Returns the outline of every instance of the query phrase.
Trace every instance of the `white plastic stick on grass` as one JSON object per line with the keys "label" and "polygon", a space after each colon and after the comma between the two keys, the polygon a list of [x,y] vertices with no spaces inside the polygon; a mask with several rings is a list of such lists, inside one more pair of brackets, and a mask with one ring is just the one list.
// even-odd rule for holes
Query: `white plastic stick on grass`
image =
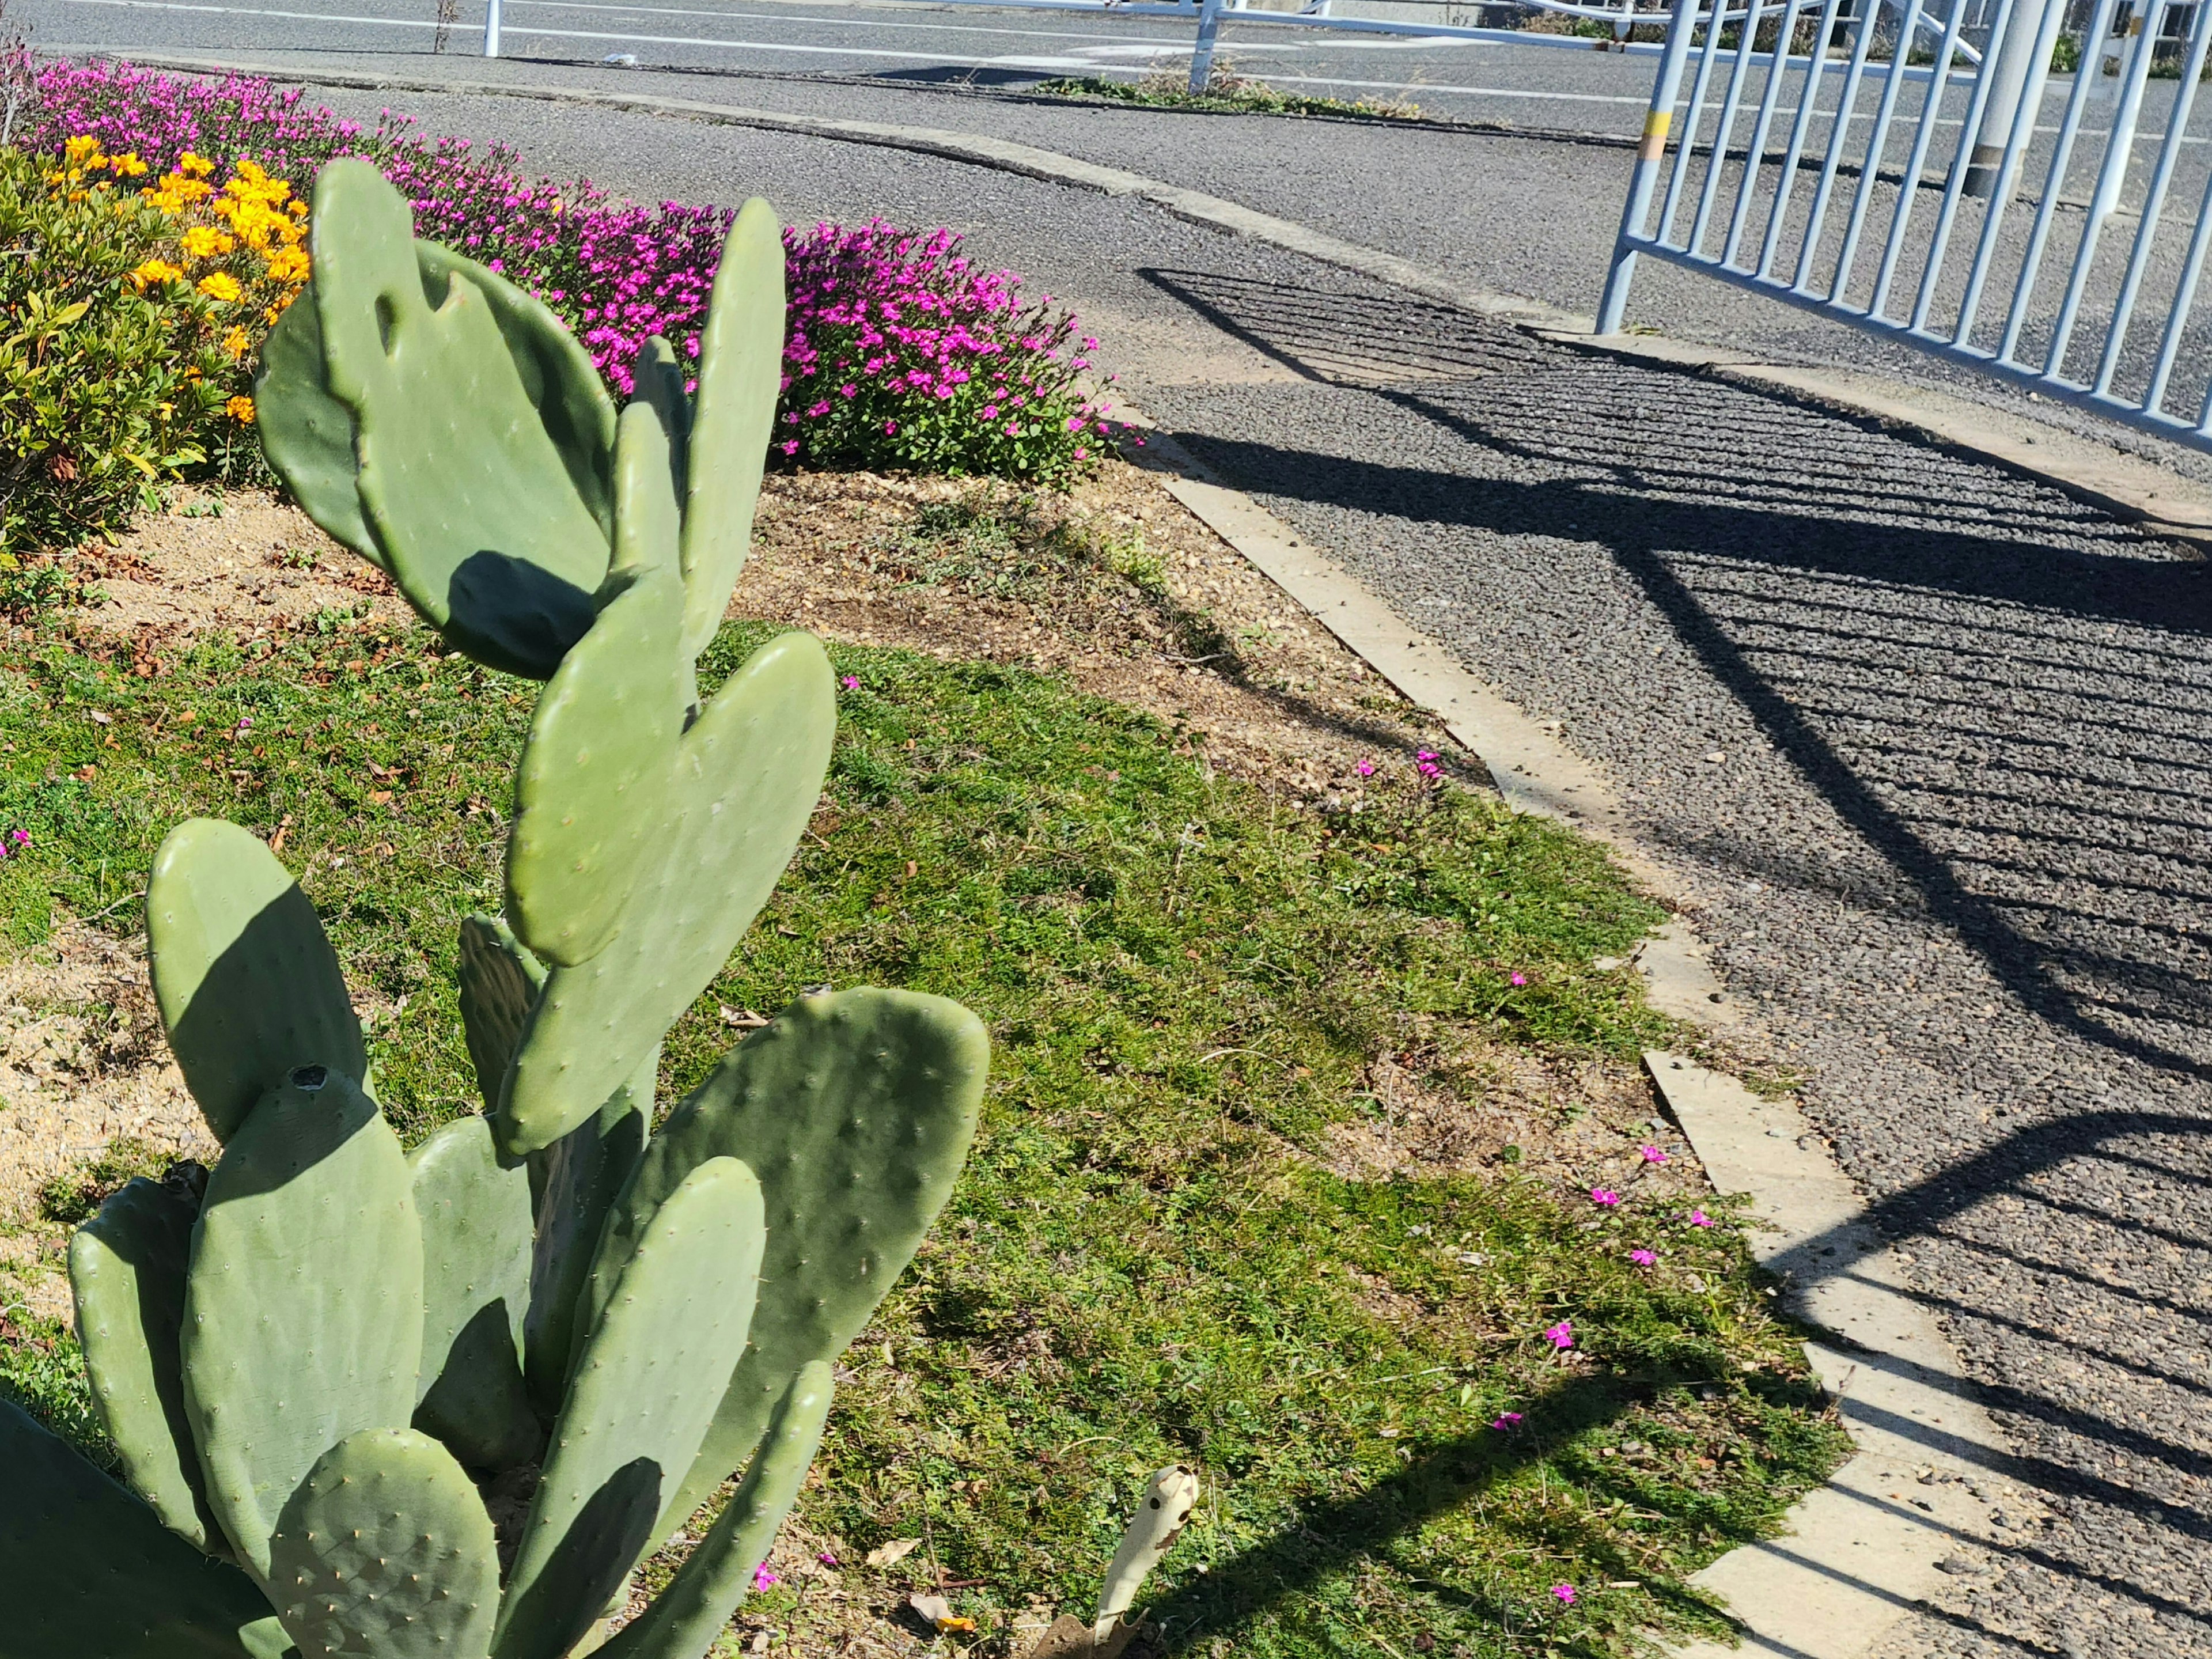
{"label": "white plastic stick on grass", "polygon": [[1093,1643],[1104,1643],[1121,1616],[1129,1609],[1144,1580],[1174,1542],[1190,1516],[1200,1492],[1199,1479],[1187,1468],[1172,1465],[1152,1475],[1135,1516],[1123,1534],[1108,1571],[1093,1627]]}

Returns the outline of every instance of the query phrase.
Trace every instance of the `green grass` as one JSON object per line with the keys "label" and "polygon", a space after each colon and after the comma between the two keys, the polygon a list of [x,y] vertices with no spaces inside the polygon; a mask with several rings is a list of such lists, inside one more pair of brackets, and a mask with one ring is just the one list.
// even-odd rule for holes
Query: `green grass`
{"label": "green grass", "polygon": [[1099,76],[1059,77],[1042,82],[1035,90],[1042,95],[1107,100],[1152,108],[1174,108],[1217,112],[1304,117],[1316,116],[1415,122],[1428,119],[1418,106],[1408,102],[1363,100],[1352,100],[1286,93],[1261,81],[1238,76],[1218,62],[1203,93],[1190,92],[1188,75],[1169,72],[1133,81]]}
{"label": "green grass", "polygon": [[[982,1133],[949,1210],[872,1329],[855,1347],[803,1520],[854,1549],[924,1533],[963,1609],[985,1620],[1039,1598],[1085,1609],[1129,1504],[1155,1467],[1190,1462],[1207,1483],[1197,1519],[1153,1586],[1179,1650],[1308,1657],[1360,1652],[1626,1654],[1642,1627],[1720,1629],[1680,1577],[1771,1523],[1841,1446],[1736,1237],[1653,1204],[1600,1212],[1520,1170],[1366,1182],[1329,1172],[1329,1127],[1375,1109],[1364,1071],[1385,1054],[1473,1097],[1500,1047],[1530,1045],[1622,1059],[1674,1034],[1642,1005],[1631,974],[1593,972],[1659,919],[1587,842],[1460,793],[1395,786],[1358,812],[1323,818],[1210,773],[1188,734],[1031,674],[884,649],[837,648],[843,723],[826,799],[786,881],[726,972],[665,1046],[664,1101],[699,1079],[734,1036],[720,1010],[772,1012],[812,983],[888,982],[960,997],[989,1023],[996,1052]],[[409,1138],[474,1105],[450,982],[458,918],[496,903],[507,775],[534,690],[441,654],[424,635],[354,623],[257,655],[210,642],[142,678],[50,638],[0,670],[0,823],[31,837],[0,869],[0,932],[29,945],[65,910],[131,931],[152,849],[177,818],[206,811],[276,832],[378,1018],[370,1040],[384,1104]],[[98,1450],[66,1333],[24,1326],[0,1350],[0,1387]],[[805,1633],[831,1616],[783,1585],[754,1604]],[[770,630],[733,625],[702,665],[711,684]],[[1564,1358],[1540,1334],[1564,1317],[1576,1340]],[[1648,1275],[1623,1259],[1639,1243],[1663,1252]],[[924,1583],[927,1552],[890,1576]]]}

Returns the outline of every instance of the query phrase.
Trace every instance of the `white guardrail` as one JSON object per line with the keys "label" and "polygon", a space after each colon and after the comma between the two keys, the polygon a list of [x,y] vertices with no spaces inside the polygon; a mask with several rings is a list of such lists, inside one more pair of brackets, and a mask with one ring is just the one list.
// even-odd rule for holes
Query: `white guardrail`
{"label": "white guardrail", "polygon": [[[1245,0],[906,0],[908,3],[1097,15],[1117,17],[1177,18],[1196,24],[1188,86],[1194,94],[1206,86],[1220,27],[1292,28],[1584,51],[1604,49],[1660,58],[1665,49],[1657,42],[1632,42],[1628,38],[1635,25],[1664,26],[1671,16],[1664,0],[1621,0],[1616,4],[1581,3],[1581,0],[1394,0],[1398,7],[1433,3],[1440,10],[1467,12],[1519,8],[1610,26],[1612,38],[1338,14],[1334,9],[1344,0],[1305,0],[1295,9],[1275,9]],[[495,58],[501,52],[502,0],[489,0],[483,37],[483,56]],[[1728,21],[1741,15],[1738,9],[1728,10]]]}
{"label": "white guardrail", "polygon": [[[2130,20],[2118,0],[2090,0],[2071,87],[2056,129],[2039,124],[2067,10],[2066,0],[1996,0],[1990,30],[1991,71],[1961,80],[1949,61],[1969,0],[1954,0],[1917,109],[1901,108],[1902,80],[1887,82],[1867,106],[1866,69],[1875,33],[1870,8],[1841,58],[1794,58],[1778,70],[1767,56],[1754,107],[1747,100],[1753,59],[1726,52],[1698,0],[1676,0],[1599,315],[1601,333],[1621,329],[1637,258],[1646,254],[2009,379],[2053,398],[2212,452],[2212,330],[2191,321],[2199,282],[2212,241],[2212,143],[2188,131],[2212,38],[2212,5],[2144,0]],[[1813,8],[1809,0],[1753,1],[1751,15],[1789,39]],[[2192,220],[2171,223],[2177,176],[2204,173]],[[2148,82],[2157,65],[2173,78],[2171,100],[2144,132]],[[1781,99],[1794,94],[1794,116],[1779,155],[1769,150]],[[1896,0],[1908,39],[1924,0]],[[1838,0],[1825,0],[1813,39],[1827,40]],[[1693,54],[1698,61],[1680,127],[1679,90]],[[2084,196],[2066,193],[2084,146]],[[2134,218],[2133,236],[2106,234],[2116,218]],[[2091,106],[2110,106],[2110,118],[2087,123]],[[2139,137],[2148,152],[2148,173],[2136,165]]]}

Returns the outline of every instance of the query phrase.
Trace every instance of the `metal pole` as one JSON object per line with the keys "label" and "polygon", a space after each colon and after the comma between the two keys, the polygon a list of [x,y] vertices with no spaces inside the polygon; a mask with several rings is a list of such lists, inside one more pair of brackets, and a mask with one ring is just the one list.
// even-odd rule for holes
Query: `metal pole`
{"label": "metal pole", "polygon": [[1211,64],[1218,29],[1222,0],[1205,0],[1200,12],[1191,66],[1188,90],[1192,95],[1203,94],[1210,80]]}
{"label": "metal pole", "polygon": [[2166,0],[2148,0],[2140,16],[2131,21],[2132,40],[2120,74],[2120,94],[2106,144],[2106,160],[2086,217],[2093,236],[2118,206],[2134,142],[2147,80],[2154,57],[2156,43],[2167,9]]}
{"label": "metal pole", "polygon": [[[2014,5],[1998,49],[1984,52],[1983,72],[1991,77],[1991,88],[1969,160],[1963,192],[1968,198],[1987,198],[1996,190],[2008,140],[2031,78],[2039,94],[2045,77],[2033,75],[2038,47],[2048,33],[2055,38],[2055,23],[2046,24],[2051,14],[2063,12],[2066,0],[2042,0],[2040,4]],[[2047,72],[2050,50],[2046,46],[2042,67]]]}
{"label": "metal pole", "polygon": [[501,6],[501,0],[489,0],[483,40],[483,55],[489,59],[500,57]]}
{"label": "metal pole", "polygon": [[[1674,0],[1668,35],[1657,72],[1611,264],[1599,307],[1596,331],[1601,335],[1618,333],[1622,326],[1636,257],[1632,238],[1644,234],[1691,42],[1698,18],[1699,0]],[[1719,25],[1717,8],[1711,26],[1717,34]]]}

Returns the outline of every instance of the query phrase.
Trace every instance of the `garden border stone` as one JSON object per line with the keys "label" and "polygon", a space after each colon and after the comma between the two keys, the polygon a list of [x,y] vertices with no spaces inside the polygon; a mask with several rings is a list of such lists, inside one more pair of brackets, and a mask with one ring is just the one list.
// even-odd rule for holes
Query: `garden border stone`
{"label": "garden border stone", "polygon": [[[1824,1333],[1805,1352],[1859,1449],[1829,1482],[1791,1508],[1785,1535],[1731,1551],[1692,1580],[1726,1600],[1743,1626],[1740,1649],[1704,1641],[1674,1651],[1683,1659],[1750,1653],[1776,1659],[1850,1659],[1864,1653],[1923,1599],[1953,1550],[2033,1522],[2033,1500],[1999,1473],[2009,1453],[1947,1341],[1826,1146],[1792,1103],[1765,1100],[1685,1056],[1654,1050],[1644,1057],[1656,1090],[1721,1192],[1749,1195],[1754,1255],[1783,1279],[1790,1308]],[[1592,337],[1589,321],[1541,303],[1495,293],[1220,198],[1023,144],[938,129],[814,117],[595,89],[336,72],[210,58],[144,55],[128,59],[141,67],[263,75],[294,83],[583,103],[903,149],[1114,195],[1136,196],[1181,218],[1255,239],[1547,337],[1723,377],[1897,424],[2041,478],[2113,511],[2188,538],[2212,541],[2212,495],[2148,465],[2047,427],[1993,442],[1990,412],[1964,404],[1932,416],[1917,389],[1845,385],[1868,378],[1772,367],[1651,336]],[[1146,446],[1176,497],[1417,706],[1435,713],[1516,809],[1565,821],[1604,842],[1638,878],[1679,911],[1696,893],[1636,842],[1608,780],[1309,541],[1158,434]],[[1741,1017],[1680,915],[1647,940],[1636,959],[1654,1007],[1703,1027],[1726,1027]]]}

